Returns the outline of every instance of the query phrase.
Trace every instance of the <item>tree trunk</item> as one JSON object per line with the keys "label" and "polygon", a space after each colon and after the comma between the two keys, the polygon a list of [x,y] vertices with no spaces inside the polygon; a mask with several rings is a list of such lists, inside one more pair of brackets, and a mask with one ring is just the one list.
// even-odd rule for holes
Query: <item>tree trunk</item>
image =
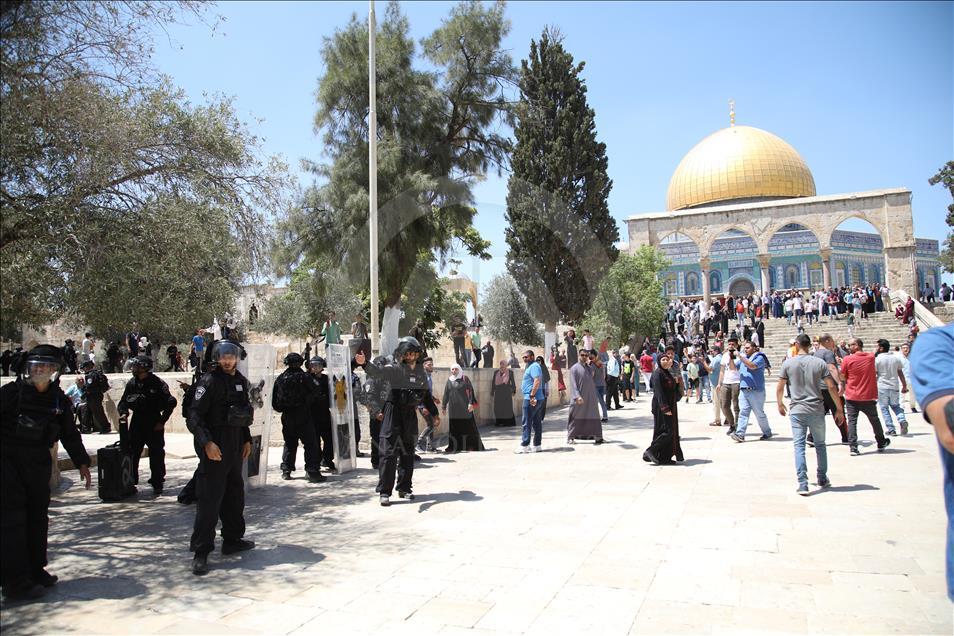
{"label": "tree trunk", "polygon": [[401,307],[399,300],[394,306],[385,306],[382,321],[380,347],[380,355],[391,355],[396,347],[400,338],[399,329],[399,324],[401,316]]}
{"label": "tree trunk", "polygon": [[549,354],[552,348],[557,342],[556,321],[552,320],[547,320],[545,323],[545,336],[543,356],[545,360],[549,360]]}

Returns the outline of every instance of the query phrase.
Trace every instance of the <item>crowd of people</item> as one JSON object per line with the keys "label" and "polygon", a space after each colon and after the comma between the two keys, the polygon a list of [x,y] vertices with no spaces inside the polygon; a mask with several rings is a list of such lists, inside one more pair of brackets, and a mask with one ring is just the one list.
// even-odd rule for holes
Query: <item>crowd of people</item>
{"label": "crowd of people", "polygon": [[[641,391],[651,393],[652,435],[641,457],[656,466],[684,462],[679,419],[680,403],[713,404],[713,426],[725,427],[730,441],[746,443],[749,420],[755,418],[763,442],[776,436],[765,408],[772,363],[762,351],[767,320],[814,315],[832,320],[845,313],[891,310],[881,294],[857,287],[835,297],[805,297],[796,291],[718,299],[708,308],[689,302],[674,303],[666,310],[666,327],[657,339],[644,338],[638,347],[611,348],[588,331],[568,330],[546,360],[529,349],[523,353],[521,432],[516,454],[540,453],[547,406],[554,390],[567,397],[566,444],[605,443],[603,427],[612,411],[638,399]],[[871,354],[858,336],[839,343],[826,333],[814,339],[800,332],[780,365],[776,387],[777,411],[790,422],[795,454],[796,493],[810,495],[806,448],[815,447],[817,487],[830,488],[826,417],[830,414],[850,457],[861,453],[857,419],[863,413],[871,426],[877,452],[887,449],[893,437],[909,435],[904,401],[912,413],[919,409],[910,387],[917,385],[910,356],[915,333],[898,346],[880,338]],[[4,386],[3,425],[5,518],[17,505],[27,508],[22,523],[4,525],[4,546],[15,546],[24,553],[14,559],[4,547],[3,593],[13,598],[36,598],[57,579],[45,572],[46,552],[26,537],[46,532],[47,485],[36,503],[6,496],[40,474],[22,472],[22,457],[14,449],[27,448],[39,459],[39,450],[60,439],[89,485],[89,460],[79,441],[79,432],[110,431],[101,402],[109,383],[84,346],[79,366],[83,373],[65,394],[58,386],[58,375],[70,367],[66,350],[43,344],[17,359],[18,382]],[[371,426],[371,465],[379,471],[375,493],[385,507],[396,488],[399,498],[413,500],[413,472],[421,453],[434,452],[442,418],[448,422],[446,453],[485,450],[475,416],[479,405],[474,385],[459,362],[452,365],[439,399],[433,383],[433,363],[416,337],[404,337],[392,355],[368,360],[362,338],[356,339],[351,362],[353,397],[369,411]],[[222,551],[226,555],[255,547],[245,537],[243,463],[250,453],[252,412],[249,383],[236,368],[245,350],[227,336],[212,341],[199,329],[190,348],[197,369],[182,406],[199,455],[199,468],[178,500],[198,504],[191,543],[193,573],[206,574],[218,520],[222,522]],[[330,412],[337,394],[326,373],[324,358],[290,353],[272,389],[272,408],[281,415],[283,442],[281,479],[293,479],[299,445],[304,446],[304,467],[308,481],[325,481],[320,469],[334,470]],[[152,373],[152,357],[139,352],[126,364],[132,374],[119,405],[122,428],[133,411],[130,448],[138,459],[144,446],[149,446],[150,483],[157,497],[164,489],[163,427],[177,405],[165,382]],[[491,420],[499,427],[516,425],[513,400],[518,389],[512,357],[499,360],[491,382]],[[25,414],[54,413],[58,425],[30,424]],[[48,410],[61,396],[74,407],[76,420],[63,420],[69,410]],[[322,335],[329,342],[340,339],[331,316]],[[466,347],[458,349],[454,327],[455,351],[466,364]],[[358,319],[351,332],[367,336]]]}

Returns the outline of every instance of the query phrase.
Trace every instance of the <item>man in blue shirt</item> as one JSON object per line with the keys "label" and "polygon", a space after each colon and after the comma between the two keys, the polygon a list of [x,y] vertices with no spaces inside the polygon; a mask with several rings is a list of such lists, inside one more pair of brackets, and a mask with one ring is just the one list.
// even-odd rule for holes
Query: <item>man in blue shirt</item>
{"label": "man in blue shirt", "polygon": [[762,432],[761,440],[768,440],[773,436],[764,407],[766,397],[765,386],[765,370],[768,364],[766,356],[750,341],[746,341],[743,346],[743,352],[735,362],[739,369],[740,377],[740,384],[739,403],[740,409],[736,431],[730,437],[737,442],[744,442],[745,433],[750,415],[754,411],[757,420]]}
{"label": "man in blue shirt", "polygon": [[[521,444],[515,452],[519,454],[530,452],[540,452],[542,443],[542,411],[544,399],[542,369],[536,361],[532,350],[526,350],[522,357],[526,368],[522,382],[523,405],[522,414],[522,437]],[[531,438],[531,430],[533,434],[533,447],[530,446]]]}
{"label": "man in blue shirt", "polygon": [[709,379],[712,397],[714,418],[713,422],[710,422],[710,426],[721,427],[722,424],[721,419],[722,415],[721,408],[721,394],[718,385],[721,370],[722,360],[722,353],[720,347],[714,346],[711,351],[710,372]]}
{"label": "man in blue shirt", "polygon": [[913,388],[926,420],[934,426],[939,445],[944,476],[944,498],[948,520],[946,550],[946,574],[948,598],[954,602],[954,322],[942,327],[935,327],[921,334],[915,342],[910,356]]}

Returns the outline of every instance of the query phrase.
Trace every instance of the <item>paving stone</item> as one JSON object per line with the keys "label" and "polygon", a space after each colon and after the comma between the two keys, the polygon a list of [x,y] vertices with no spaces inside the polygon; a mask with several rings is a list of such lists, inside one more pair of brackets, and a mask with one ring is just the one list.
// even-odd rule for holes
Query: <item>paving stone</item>
{"label": "paving stone", "polygon": [[[564,446],[565,409],[548,413],[541,455],[514,456],[518,430],[482,429],[485,445],[498,451],[427,457],[415,474],[416,500],[381,509],[372,493],[376,477],[362,458],[358,471],[315,486],[304,481],[276,482],[247,495],[248,536],[257,542],[256,550],[232,558],[213,553],[208,577],[190,574],[187,544],[195,509],[176,504],[173,497],[137,498],[109,506],[76,485],[55,495],[51,509],[50,568],[62,581],[43,602],[26,605],[3,602],[0,623],[4,634],[91,633],[244,633],[453,634],[467,634],[786,633],[952,633],[951,606],[945,595],[943,568],[945,514],[942,506],[935,441],[928,435],[896,439],[898,447],[912,452],[849,458],[841,446],[830,447],[830,473],[837,488],[805,498],[797,497],[790,441],[737,445],[706,425],[712,409],[688,404],[679,411],[688,465],[650,467],[639,458],[652,433],[647,399],[612,413],[605,445]],[[167,460],[169,492],[173,493],[193,474],[195,460]],[[773,428],[787,435],[787,424],[769,408]],[[912,426],[929,431],[919,415],[911,416]],[[270,471],[277,470],[278,453],[271,453]]]}

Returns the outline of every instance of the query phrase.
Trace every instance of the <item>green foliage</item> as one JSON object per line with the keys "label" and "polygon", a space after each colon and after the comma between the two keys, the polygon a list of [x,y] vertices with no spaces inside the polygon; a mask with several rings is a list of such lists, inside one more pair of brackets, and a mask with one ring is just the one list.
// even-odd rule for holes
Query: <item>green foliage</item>
{"label": "green foliage", "polygon": [[[152,32],[177,21],[181,14],[201,16],[198,3],[86,2],[37,2],[4,2],[0,22],[0,139],[0,274],[4,280],[0,309],[3,324],[24,322],[35,327],[62,317],[104,328],[138,321],[144,330],[151,323],[151,335],[187,333],[198,324],[205,324],[241,275],[256,268],[265,245],[264,211],[279,208],[288,182],[284,165],[259,158],[259,142],[237,118],[230,100],[218,98],[204,105],[189,104],[184,93],[154,73],[149,60]],[[205,241],[206,232],[222,235]]]}
{"label": "green foliage", "polygon": [[[933,176],[929,180],[929,185],[935,185],[939,183],[948,190],[954,200],[954,161],[949,161]],[[950,230],[944,243],[939,258],[943,268],[948,272],[954,272],[954,230]],[[954,201],[948,207],[948,211],[946,217],[946,222],[949,227],[954,228]]]}
{"label": "green foliage", "polygon": [[490,336],[500,342],[515,343],[539,347],[543,346],[543,334],[537,322],[533,319],[523,294],[518,287],[515,280],[508,274],[501,274],[493,278],[488,284],[480,307],[485,326]]}
{"label": "green foliage", "polygon": [[513,171],[508,184],[507,219],[508,267],[527,299],[532,312],[541,322],[576,321],[591,304],[599,282],[619,253],[614,244],[619,238],[618,228],[608,209],[607,200],[613,182],[607,177],[606,145],[597,141],[593,108],[588,107],[585,84],[581,76],[585,63],[577,63],[550,31],[545,29],[539,42],[531,41],[529,59],[523,61],[520,79],[521,99],[516,109],[516,145],[512,160]]}
{"label": "green foliage", "polygon": [[195,328],[210,324],[213,316],[222,316],[232,305],[242,272],[246,266],[229,232],[226,210],[212,206],[191,204],[172,198],[148,203],[134,217],[108,227],[110,236],[87,244],[78,257],[69,286],[63,290],[66,305],[71,308],[97,333],[125,333],[133,319],[152,341],[189,341]]}
{"label": "green foliage", "polygon": [[425,348],[431,350],[439,346],[439,341],[449,333],[449,326],[456,316],[466,316],[466,305],[469,301],[467,295],[461,292],[446,290],[445,285],[447,279],[438,277],[433,267],[421,265],[416,269],[409,282],[405,293],[400,300],[404,313],[404,318],[400,321],[399,334],[407,334],[419,318],[423,323]]}
{"label": "green foliage", "polygon": [[[506,120],[510,108],[503,93],[514,72],[509,56],[500,47],[509,29],[502,2],[486,7],[476,2],[457,5],[436,31],[422,41],[423,57],[432,70],[416,69],[417,54],[407,19],[392,1],[380,23],[376,41],[379,226],[379,277],[383,304],[398,306],[419,266],[429,267],[437,257],[445,258],[456,245],[481,258],[489,258],[488,245],[471,225],[475,214],[471,187],[492,168],[504,164],[511,148],[508,140],[495,132],[495,122]],[[366,289],[369,280],[368,201],[368,24],[354,17],[346,27],[325,40],[322,50],[325,72],[318,84],[315,129],[322,134],[329,164],[308,164],[322,183],[305,191],[300,204],[280,220],[275,260],[278,271],[290,271],[317,255],[329,255],[347,273],[355,289]]]}
{"label": "green foliage", "polygon": [[622,253],[601,281],[594,302],[583,318],[580,329],[590,329],[597,341],[608,338],[612,346],[619,346],[628,342],[633,338],[649,335],[655,332],[662,321],[667,302],[662,295],[662,284],[659,275],[669,264],[663,254],[651,246],[643,246],[634,254]]}
{"label": "green foliage", "polygon": [[347,333],[354,316],[364,311],[362,299],[353,293],[347,280],[326,257],[299,266],[292,275],[287,289],[284,293],[269,300],[263,306],[257,329],[266,332],[294,336],[315,338],[320,334],[322,326],[330,311],[335,311],[343,330]]}

